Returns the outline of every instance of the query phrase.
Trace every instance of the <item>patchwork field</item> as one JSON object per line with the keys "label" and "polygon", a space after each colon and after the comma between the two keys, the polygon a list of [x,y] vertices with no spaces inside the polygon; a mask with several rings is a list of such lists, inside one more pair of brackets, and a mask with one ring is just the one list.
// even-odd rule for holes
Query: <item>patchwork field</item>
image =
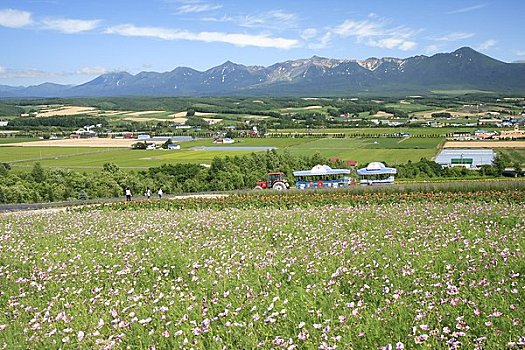
{"label": "patchwork field", "polygon": [[462,195],[456,193],[417,195],[366,196],[360,205],[316,203],[315,198],[299,198],[303,206],[291,208],[168,210],[167,201],[136,202],[127,210],[127,203],[113,205],[114,210],[94,210],[0,215],[0,288],[0,343],[6,348],[60,348],[83,349],[99,348],[164,349],[184,348],[203,349],[380,349],[519,348],[523,345],[524,299],[525,282],[523,278],[525,207],[520,203],[524,192],[504,191]]}
{"label": "patchwork field", "polygon": [[204,139],[181,143],[181,150],[172,151],[162,150],[131,150],[129,147],[138,140],[114,139],[49,140],[7,145],[1,148],[0,162],[9,162],[15,167],[30,167],[36,162],[40,162],[43,166],[50,167],[97,169],[107,162],[112,162],[123,168],[145,168],[161,165],[165,163],[182,163],[209,164],[214,157],[220,157],[247,154],[253,151],[235,150],[236,147],[276,147],[280,153],[286,151],[294,155],[313,155],[318,153],[326,157],[336,157],[343,160],[356,160],[361,163],[366,163],[372,161],[384,161],[390,164],[404,163],[409,160],[417,161],[424,157],[430,159],[435,156],[441,138],[350,138],[346,139],[288,138],[254,138],[252,139],[239,139],[237,143],[227,145],[231,150],[195,150],[191,148],[221,146],[213,144],[211,139]]}

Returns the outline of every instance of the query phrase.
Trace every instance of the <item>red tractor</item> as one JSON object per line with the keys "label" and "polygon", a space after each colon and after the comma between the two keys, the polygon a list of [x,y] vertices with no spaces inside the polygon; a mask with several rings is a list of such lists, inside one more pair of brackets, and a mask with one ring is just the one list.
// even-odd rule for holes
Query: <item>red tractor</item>
{"label": "red tractor", "polygon": [[280,172],[273,172],[267,174],[267,180],[258,182],[257,181],[255,189],[257,190],[268,189],[272,189],[280,191],[288,189],[290,185],[289,185],[288,181],[284,178],[284,173]]}

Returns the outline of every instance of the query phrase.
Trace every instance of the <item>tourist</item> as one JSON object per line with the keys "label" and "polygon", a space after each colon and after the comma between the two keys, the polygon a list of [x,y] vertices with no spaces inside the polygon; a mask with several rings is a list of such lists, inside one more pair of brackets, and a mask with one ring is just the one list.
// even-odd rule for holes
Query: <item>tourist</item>
{"label": "tourist", "polygon": [[132,195],[131,190],[128,188],[127,187],[125,191],[126,201],[131,201]]}
{"label": "tourist", "polygon": [[151,189],[150,191],[149,186],[146,190],[145,195],[148,200],[150,199],[151,195]]}
{"label": "tourist", "polygon": [[162,188],[159,188],[158,193],[159,199],[161,199],[163,194],[163,192]]}

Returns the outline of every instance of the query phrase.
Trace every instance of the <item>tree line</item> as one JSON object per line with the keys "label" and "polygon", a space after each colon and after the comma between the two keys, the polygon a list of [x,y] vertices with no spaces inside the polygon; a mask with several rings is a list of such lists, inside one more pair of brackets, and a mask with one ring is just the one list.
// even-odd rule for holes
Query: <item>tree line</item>
{"label": "tree line", "polygon": [[[12,172],[10,164],[0,162],[0,203],[20,203],[64,201],[93,198],[122,197],[126,188],[130,188],[133,194],[141,196],[148,187],[155,192],[160,188],[166,193],[170,194],[194,192],[225,191],[254,188],[256,182],[265,179],[267,172],[282,171],[293,186],[293,170],[309,169],[318,164],[327,164],[336,168],[348,167],[340,160],[328,159],[318,153],[311,156],[294,156],[286,152],[278,152],[273,150],[263,153],[253,153],[248,155],[220,157],[214,158],[209,167],[195,164],[166,164],[140,171],[129,171],[121,169],[114,163],[105,163],[101,171],[87,173],[58,168],[44,168],[37,162],[29,172]],[[506,155],[498,155],[492,165],[484,166],[478,171],[461,168],[443,168],[435,162],[425,159],[419,161],[396,165],[398,172],[397,178],[404,179],[449,178],[472,176],[500,177],[504,168],[514,165]],[[352,177],[356,177],[354,169]]]}

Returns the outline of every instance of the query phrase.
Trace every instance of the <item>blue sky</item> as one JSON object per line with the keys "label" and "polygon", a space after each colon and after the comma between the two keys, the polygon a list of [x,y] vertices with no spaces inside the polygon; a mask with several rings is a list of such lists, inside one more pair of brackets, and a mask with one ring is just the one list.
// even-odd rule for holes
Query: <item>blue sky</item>
{"label": "blue sky", "polygon": [[452,51],[463,46],[469,46],[492,57],[508,62],[525,60],[525,26],[523,20],[525,0],[424,0],[370,0],[366,1],[342,0],[311,1],[307,0],[274,1],[188,0],[1,0],[0,5],[0,85],[31,85],[49,82],[68,84],[84,83],[103,73],[125,70],[133,74],[143,71],[169,72],[179,65],[205,70],[229,60],[240,64],[266,66],[291,59],[306,58],[316,55],[333,58],[364,59],[371,57],[406,57]]}

